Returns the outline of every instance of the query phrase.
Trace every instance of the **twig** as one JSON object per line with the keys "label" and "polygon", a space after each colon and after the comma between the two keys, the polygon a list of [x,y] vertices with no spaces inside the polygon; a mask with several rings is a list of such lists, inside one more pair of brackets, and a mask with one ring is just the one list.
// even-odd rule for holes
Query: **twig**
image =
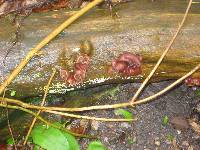
{"label": "twig", "polygon": [[[130,103],[122,103],[110,105],[106,105],[92,106],[88,107],[74,108],[70,108],[52,107],[44,107],[28,104],[21,101],[7,98],[4,98],[4,102],[5,100],[6,102],[16,104],[26,108],[36,109],[44,111],[64,111],[73,112],[93,110],[102,109],[110,109],[122,107],[130,106]],[[198,65],[185,75],[179,79],[159,92],[151,96],[141,100],[139,100],[133,103],[133,105],[141,104],[144,103],[148,102],[165,93],[180,83],[188,77],[190,76],[196,71],[200,68],[200,64],[198,64]],[[0,102],[2,98],[3,97],[0,97]]]}
{"label": "twig", "polygon": [[[42,100],[41,106],[44,106],[48,91],[53,78],[56,72],[56,70],[54,67],[53,72],[46,86],[45,92]],[[35,121],[36,123],[37,118],[35,117],[32,122],[32,124],[31,124],[27,134],[24,141],[23,145],[26,145],[28,138],[31,132],[33,127],[34,127]],[[40,115],[41,111],[40,109],[37,113],[37,116]]]}
{"label": "twig", "polygon": [[[17,150],[16,142],[15,141],[12,129],[10,123],[9,116],[9,112],[7,106],[6,108],[6,114],[8,127],[11,137],[13,141],[14,149]],[[4,100],[5,94],[6,88],[3,93],[3,98]],[[5,104],[7,105],[7,101]]]}
{"label": "twig", "polygon": [[111,119],[107,118],[102,118],[92,117],[80,115],[78,115],[67,113],[60,112],[56,111],[48,110],[44,110],[44,112],[46,112],[59,115],[70,117],[75,118],[83,119],[94,120],[100,121],[115,122],[123,122],[134,121],[138,119],[115,119],[109,118]]}
{"label": "twig", "polygon": [[0,94],[2,94],[4,90],[17,76],[27,64],[39,51],[42,48],[58,35],[58,34],[71,24],[81,16],[91,9],[92,8],[102,2],[104,0],[94,0],[85,7],[83,8],[75,14],[68,19],[58,27],[46,37],[37,45],[36,46],[36,47],[31,50],[30,51],[27,55],[20,63],[11,73],[7,78],[2,84],[0,87]]}
{"label": "twig", "polygon": [[170,90],[177,85],[190,76],[196,71],[199,70],[200,66],[200,64],[198,64],[195,68],[185,75],[179,79],[175,81],[175,82],[168,86],[166,88],[159,92],[149,97],[145,98],[141,100],[139,100],[133,103],[135,105],[145,103],[150,101],[165,93]]}
{"label": "twig", "polygon": [[46,124],[53,127],[64,131],[75,136],[80,137],[93,138],[95,138],[87,135],[85,135],[74,133],[69,130],[56,125],[51,123],[44,119],[40,116],[36,116],[38,115],[32,111],[22,107],[18,106],[14,106],[10,105],[0,104],[0,108],[1,107],[7,108],[20,110],[30,114],[34,116],[41,121]]}
{"label": "twig", "polygon": [[[130,103],[122,103],[110,105],[106,105],[94,106],[90,106],[93,108],[88,107],[74,108],[70,108],[54,107],[44,107],[43,105],[43,107],[30,104],[22,102],[23,101],[8,98],[4,98],[4,102],[5,101],[9,103],[16,104],[24,108],[35,109],[44,111],[47,110],[62,111],[71,112],[75,112],[84,111],[91,110],[96,109],[94,110],[101,109],[110,109],[114,108],[125,107],[130,105]],[[0,101],[2,101],[2,97],[0,97]]]}
{"label": "twig", "polygon": [[135,94],[131,100],[130,103],[133,105],[134,102],[144,88],[147,83],[151,78],[152,77],[159,66],[164,58],[171,47],[175,40],[183,25],[186,19],[190,8],[192,3],[192,0],[190,0],[187,7],[186,11],[180,25],[179,26],[176,32],[170,42],[165,50],[156,64],[148,76],[141,85],[140,87]]}

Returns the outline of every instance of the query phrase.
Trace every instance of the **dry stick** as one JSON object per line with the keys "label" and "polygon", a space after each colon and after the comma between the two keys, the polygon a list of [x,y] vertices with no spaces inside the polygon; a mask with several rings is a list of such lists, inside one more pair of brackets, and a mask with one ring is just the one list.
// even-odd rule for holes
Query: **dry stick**
{"label": "dry stick", "polygon": [[[88,110],[93,110],[88,107],[74,108],[70,108],[54,107],[43,107],[30,104],[22,102],[23,101],[8,98],[4,98],[4,102],[5,101],[9,103],[16,104],[24,108],[36,109],[45,111],[46,110],[62,111],[71,112],[85,111],[89,109],[88,108],[90,109]],[[98,107],[103,107],[99,109],[111,109],[114,108],[125,107],[130,105],[130,103],[120,103],[118,104],[108,105],[92,106],[91,107],[93,107],[94,109],[98,109],[100,108]],[[2,101],[2,97],[0,97],[0,101]]]}
{"label": "dry stick", "polygon": [[[70,112],[81,111],[95,110],[100,109],[110,109],[122,107],[130,106],[130,103],[122,103],[110,105],[91,106],[89,107],[73,108],[69,108],[51,107],[43,107],[29,104],[22,102],[21,101],[7,98],[4,98],[4,102],[5,100],[6,102],[16,104],[26,108],[36,109],[44,111],[66,111]],[[150,101],[159,96],[160,96],[168,91],[180,83],[188,77],[190,76],[196,71],[200,68],[200,64],[197,65],[197,66],[188,73],[179,79],[159,92],[151,96],[141,100],[139,100],[133,103],[135,105],[145,103]],[[0,102],[2,98],[3,97],[0,97]]]}
{"label": "dry stick", "polygon": [[185,13],[180,25],[179,26],[174,36],[173,37],[165,50],[156,64],[148,76],[141,85],[140,87],[135,94],[131,100],[130,103],[133,105],[134,102],[144,88],[147,83],[154,74],[157,69],[166,55],[169,50],[174,42],[184,23],[186,19],[190,8],[192,3],[192,0],[190,0]]}
{"label": "dry stick", "polygon": [[[80,111],[73,108],[66,108],[54,107],[50,107],[38,106],[25,103],[18,100],[8,99],[9,98],[4,98],[4,102],[5,100],[6,102],[19,105],[24,108],[35,109],[36,109],[46,112],[54,114],[62,115],[64,116],[76,118],[82,118],[90,120],[106,121],[110,122],[117,121],[122,122],[122,121],[126,122],[129,121],[133,121],[137,119],[114,119],[102,118],[86,116],[80,115],[78,115],[66,113],[57,112],[59,111],[63,111],[61,110],[68,111]],[[2,101],[1,98],[0,96],[0,101]],[[129,103],[126,104],[130,105]],[[121,105],[120,107],[122,107]],[[83,111],[82,109],[81,111]],[[109,108],[109,105],[108,106]]]}
{"label": "dry stick", "polygon": [[85,7],[83,8],[75,14],[68,19],[58,27],[46,37],[37,45],[36,46],[36,47],[31,50],[30,51],[27,55],[20,63],[12,72],[2,84],[0,87],[0,94],[2,94],[4,90],[17,76],[27,64],[39,51],[42,48],[58,35],[58,34],[71,24],[81,16],[91,9],[92,8],[102,2],[104,0],[94,0]]}
{"label": "dry stick", "polygon": [[[6,109],[6,114],[8,127],[11,137],[13,141],[14,149],[17,150],[16,142],[15,141],[12,129],[10,123],[9,116],[9,112],[7,107]],[[6,90],[6,88],[3,93],[3,98],[4,100]],[[7,105],[7,101],[5,104]]]}
{"label": "dry stick", "polygon": [[74,133],[71,131],[67,129],[60,126],[58,126],[49,122],[41,117],[42,116],[37,116],[36,112],[35,114],[34,112],[22,107],[10,105],[0,104],[0,108],[1,107],[12,109],[15,109],[23,111],[30,114],[34,116],[41,121],[49,126],[62,130],[68,133],[78,137],[93,138],[94,138],[94,137],[86,135],[85,135]]}
{"label": "dry stick", "polygon": [[115,122],[125,122],[134,121],[138,119],[114,119],[110,118],[112,119],[105,118],[101,118],[86,116],[78,115],[67,113],[60,112],[56,111],[48,110],[42,110],[45,112],[55,114],[69,117],[82,119],[95,120],[100,121]]}
{"label": "dry stick", "polygon": [[[46,86],[45,92],[42,100],[41,106],[44,106],[48,91],[53,78],[56,72],[56,70],[57,69],[53,68],[53,72]],[[26,145],[28,138],[32,130],[33,126],[34,126],[37,119],[36,116],[33,120],[31,125],[25,138],[23,145]],[[40,115],[41,111],[40,109],[37,113],[37,116]]]}
{"label": "dry stick", "polygon": [[195,72],[200,69],[200,64],[198,64],[194,69],[179,79],[175,81],[175,82],[168,86],[166,88],[159,92],[149,97],[145,98],[141,100],[139,100],[133,103],[135,105],[145,103],[151,101],[151,100],[156,98],[161,95],[165,93],[174,87],[178,84],[180,83],[190,76]]}
{"label": "dry stick", "polygon": [[[74,118],[81,118],[91,120],[106,121],[110,122],[117,121],[121,122],[124,121],[122,122],[133,121],[137,119],[114,119],[102,118],[86,116],[81,115],[77,115],[69,113],[65,113],[59,112],[57,111],[72,111],[70,112],[75,111],[73,112],[78,111],[85,111],[80,108],[77,108],[77,110],[73,108],[68,108],[52,107],[38,106],[25,103],[18,100],[16,100],[5,98],[4,101],[6,101],[6,102],[19,105],[24,108],[35,109],[40,110],[44,112],[48,112],[48,113],[61,115]],[[82,108],[84,109],[85,108],[86,108],[86,111],[88,107],[84,107]],[[1,98],[0,96],[0,101],[2,101]],[[126,104],[130,105],[129,103]],[[118,106],[121,107],[123,106]],[[120,103],[119,105],[121,105]],[[109,108],[109,105],[108,106]]]}

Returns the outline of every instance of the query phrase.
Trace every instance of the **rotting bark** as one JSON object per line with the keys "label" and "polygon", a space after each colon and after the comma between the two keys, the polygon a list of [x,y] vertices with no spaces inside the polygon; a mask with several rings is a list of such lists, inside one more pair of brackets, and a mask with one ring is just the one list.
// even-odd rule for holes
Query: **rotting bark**
{"label": "rotting bark", "polygon": [[[187,1],[154,2],[140,1],[130,3],[121,5],[117,7],[119,18],[111,18],[108,10],[97,9],[81,19],[66,30],[55,40],[50,43],[43,51],[45,55],[40,56],[31,61],[15,81],[8,88],[13,89],[17,91],[17,97],[26,96],[37,95],[43,92],[42,89],[46,82],[47,78],[50,74],[50,67],[63,68],[73,66],[73,58],[76,54],[75,50],[80,47],[80,42],[87,39],[91,41],[95,49],[95,53],[92,59],[92,63],[87,74],[86,84],[81,84],[87,86],[96,86],[97,84],[88,79],[95,80],[101,84],[108,83],[141,81],[149,73],[156,62],[172,36],[177,26],[181,19],[187,5]],[[200,11],[199,6],[194,5],[191,10],[186,23],[172,48],[155,75],[152,80],[155,81],[174,79],[183,75],[197,64],[200,63],[200,21]],[[66,18],[71,15],[71,12],[67,12],[64,10],[56,12],[51,12],[43,14],[32,14],[29,18],[25,20],[21,33],[23,36],[20,42],[13,49],[6,60],[6,66],[0,65],[0,69],[1,83],[6,76],[20,61],[26,54],[29,49],[35,45]],[[123,79],[107,73],[107,69],[112,59],[117,57],[124,51],[140,54],[143,58],[142,68],[143,74],[131,79]],[[8,25],[9,21],[5,18],[0,21],[0,44],[2,48],[1,51],[0,61],[3,61],[6,50],[10,43],[10,40],[15,30],[14,26]],[[59,85],[63,83],[58,73],[53,85]],[[62,86],[59,90],[61,92],[71,88]],[[56,91],[54,86],[50,92]],[[105,78],[109,80],[104,81]]]}
{"label": "rotting bark", "polygon": [[[8,0],[10,1],[6,1],[0,2],[0,16],[6,15],[11,13],[22,14],[26,13],[27,11],[36,12],[41,12],[58,9],[63,8],[72,8],[76,6],[78,4],[77,0],[74,4],[68,0],[34,0],[36,1],[30,0]],[[75,4],[76,2],[77,4]]]}

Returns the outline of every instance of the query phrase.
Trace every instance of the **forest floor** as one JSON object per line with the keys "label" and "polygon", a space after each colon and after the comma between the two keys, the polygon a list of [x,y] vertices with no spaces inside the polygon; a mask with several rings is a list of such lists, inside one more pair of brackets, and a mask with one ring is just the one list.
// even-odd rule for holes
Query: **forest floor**
{"label": "forest floor", "polygon": [[[47,115],[48,120],[52,120],[62,122],[70,122],[70,126],[78,132],[84,128],[84,134],[97,136],[99,141],[100,141],[106,146],[108,150],[153,150],[157,149],[164,150],[172,150],[176,149],[187,150],[200,150],[200,136],[191,127],[188,122],[189,119],[197,117],[199,119],[200,114],[194,111],[197,106],[200,102],[200,97],[197,93],[198,89],[194,89],[183,84],[176,87],[169,92],[150,102],[145,104],[138,105],[134,108],[122,108],[133,114],[133,117],[138,119],[136,121],[130,122],[105,122],[93,120],[89,121],[81,119],[71,119],[53,115]],[[134,94],[140,84],[136,83],[126,83],[128,84],[110,85],[105,85],[74,92],[74,94],[79,93],[78,97],[82,97],[97,93],[96,95],[97,101],[91,105],[115,104],[114,103],[126,102],[133,97]],[[31,115],[18,114],[18,117],[9,116],[15,137],[22,137],[27,134],[27,130],[30,125]],[[161,90],[173,81],[164,81],[157,83],[152,83],[147,86],[140,98],[151,96]],[[112,110],[94,110],[81,113],[81,115],[109,118],[119,118],[123,117],[115,114],[117,109]],[[68,103],[76,102],[68,95],[59,97],[53,105],[69,106]],[[0,135],[1,133],[0,141],[1,143],[9,137],[7,122],[5,119],[5,124],[3,130],[1,122]],[[82,138],[78,140],[82,150],[87,149],[88,143],[95,139]],[[66,103],[65,97],[70,100]],[[16,115],[15,110],[12,114]],[[88,105],[87,101],[84,105]],[[76,95],[74,99],[77,99]]]}
{"label": "forest floor", "polygon": [[[104,122],[90,121],[91,127],[87,132],[94,135],[98,134],[101,142],[104,143],[109,150],[148,150],[163,149],[161,150],[175,149],[200,150],[200,136],[192,130],[186,120],[191,118],[194,114],[194,110],[200,99],[197,95],[195,89],[187,86],[183,84],[175,88],[166,94],[146,104],[139,105],[134,108],[128,108],[126,109],[137,117],[137,121],[129,123]],[[120,92],[116,91],[114,95],[107,96],[101,99],[103,100],[96,103],[98,105],[102,103],[107,104],[117,102],[125,102],[133,96],[136,89],[140,84],[130,83],[118,86]],[[141,96],[141,98],[150,96],[154,94],[162,89],[171,83],[173,81],[164,81],[166,82],[155,83],[149,84]],[[113,110],[98,110],[84,113],[84,115],[96,116],[100,117],[113,118],[117,118]],[[83,149],[86,149],[89,141],[88,139],[81,139],[80,142]],[[169,118],[169,122],[164,124],[163,123],[163,118]]]}

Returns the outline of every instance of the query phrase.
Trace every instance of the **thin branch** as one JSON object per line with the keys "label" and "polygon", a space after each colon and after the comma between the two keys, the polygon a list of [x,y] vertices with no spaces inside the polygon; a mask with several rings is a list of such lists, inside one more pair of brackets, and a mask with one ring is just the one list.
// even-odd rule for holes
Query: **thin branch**
{"label": "thin branch", "polygon": [[[4,102],[5,100],[6,102],[16,104],[26,108],[42,110],[43,111],[66,111],[71,112],[86,111],[90,110],[105,109],[110,109],[122,107],[130,106],[130,103],[121,103],[110,105],[91,106],[89,107],[74,108],[70,108],[52,107],[44,107],[28,104],[21,101],[7,98],[4,98]],[[200,68],[200,64],[198,64],[198,65],[185,75],[179,79],[159,92],[151,96],[141,100],[139,100],[133,103],[133,105],[135,105],[145,103],[150,101],[172,89],[174,87],[179,84],[184,80],[190,76],[196,71]],[[0,101],[2,101],[2,97],[0,97]]]}
{"label": "thin branch", "polygon": [[147,83],[151,78],[152,77],[159,66],[164,58],[171,47],[175,40],[183,25],[186,19],[192,3],[192,0],[190,0],[187,7],[186,11],[180,25],[179,26],[176,32],[170,42],[165,50],[156,64],[148,76],[141,85],[140,87],[135,94],[131,100],[130,103],[133,105],[134,102],[137,98],[141,92],[144,88]]}
{"label": "thin branch", "polygon": [[[46,86],[45,92],[43,98],[41,105],[42,106],[44,106],[47,95],[47,94],[49,90],[50,85],[56,72],[56,70],[54,67],[53,72]],[[37,119],[36,117],[35,117],[32,122],[29,129],[24,141],[23,145],[26,145],[28,138],[32,130],[32,129],[34,126]],[[41,112],[41,111],[40,109],[37,113],[37,116],[39,116]]]}
{"label": "thin branch", "polygon": [[[6,108],[6,114],[8,127],[11,137],[13,141],[14,149],[17,150],[16,142],[14,137],[12,129],[10,123],[9,116],[9,112],[7,106]],[[4,100],[6,90],[6,88],[3,93],[3,98]],[[4,103],[7,105],[7,102]]]}
{"label": "thin branch", "polygon": [[91,9],[95,6],[102,2],[104,0],[94,0],[85,7],[72,16],[59,26],[52,32],[39,43],[36,47],[31,50],[30,51],[27,55],[20,63],[11,73],[7,78],[2,84],[0,87],[0,94],[2,94],[4,90],[17,76],[27,64],[39,51],[42,48],[58,35],[61,32],[67,27],[70,25],[81,16]]}
{"label": "thin branch", "polygon": [[[44,111],[47,110],[59,111],[74,112],[84,111],[91,110],[96,109],[94,110],[101,109],[110,109],[114,108],[125,107],[130,105],[130,103],[122,103],[110,105],[106,105],[94,106],[90,106],[94,109],[90,109],[90,107],[86,107],[74,108],[70,108],[54,107],[44,107],[43,105],[43,107],[30,104],[22,102],[23,101],[8,98],[4,98],[4,102],[5,101],[9,103],[16,104],[24,108],[35,109]],[[2,97],[0,97],[0,101],[2,101]]]}
{"label": "thin branch", "polygon": [[159,92],[149,97],[145,98],[141,100],[139,100],[133,103],[135,105],[145,103],[150,101],[158,97],[159,96],[160,96],[170,90],[177,85],[183,81],[190,76],[200,68],[200,64],[198,64],[194,69],[179,79],[175,81],[175,82],[168,86],[166,88]]}
{"label": "thin branch", "polygon": [[44,119],[40,116],[36,116],[38,115],[32,111],[29,110],[25,108],[19,106],[15,106],[11,105],[0,104],[0,108],[1,107],[12,109],[15,109],[23,111],[30,114],[34,116],[41,121],[46,124],[53,127],[64,131],[70,134],[78,137],[93,138],[95,138],[87,135],[85,135],[74,133],[69,130],[65,128],[63,128],[54,124],[51,123]]}
{"label": "thin branch", "polygon": [[138,119],[114,119],[110,118],[112,119],[106,118],[91,117],[89,116],[76,115],[74,114],[66,113],[55,111],[48,110],[44,110],[44,112],[55,114],[69,117],[82,119],[95,120],[100,121],[115,122],[125,122],[134,121]]}

